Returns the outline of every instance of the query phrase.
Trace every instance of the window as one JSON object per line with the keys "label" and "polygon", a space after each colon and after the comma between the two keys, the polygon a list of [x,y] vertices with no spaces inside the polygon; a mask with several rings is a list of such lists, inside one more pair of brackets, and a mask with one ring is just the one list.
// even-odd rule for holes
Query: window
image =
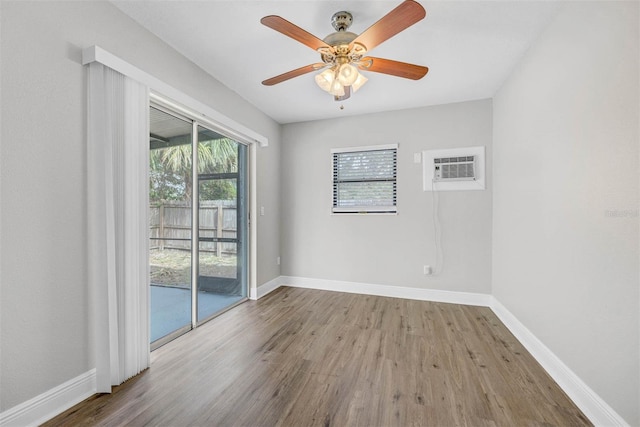
{"label": "window", "polygon": [[396,213],[397,144],[368,147],[363,147],[336,149],[331,150],[333,161],[333,198],[332,213]]}

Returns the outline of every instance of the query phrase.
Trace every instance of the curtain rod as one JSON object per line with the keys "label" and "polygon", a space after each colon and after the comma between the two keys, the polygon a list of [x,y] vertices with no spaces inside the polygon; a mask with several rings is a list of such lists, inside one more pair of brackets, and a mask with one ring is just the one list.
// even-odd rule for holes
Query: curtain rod
{"label": "curtain rod", "polygon": [[239,123],[201,102],[185,94],[179,90],[105,50],[96,45],[83,49],[82,56],[83,66],[92,62],[98,62],[148,86],[153,93],[161,95],[164,100],[168,98],[183,108],[189,110],[191,114],[204,119],[223,133],[247,143],[257,143],[261,147],[268,147],[268,138]]}

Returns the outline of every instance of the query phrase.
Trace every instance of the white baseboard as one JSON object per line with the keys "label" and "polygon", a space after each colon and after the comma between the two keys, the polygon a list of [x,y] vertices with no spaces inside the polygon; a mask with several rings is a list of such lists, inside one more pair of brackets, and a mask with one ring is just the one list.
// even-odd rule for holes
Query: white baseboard
{"label": "white baseboard", "polygon": [[489,307],[493,297],[488,294],[471,293],[406,287],[384,285],[321,279],[287,276],[280,276],[254,289],[251,289],[250,299],[255,300],[260,298],[280,287],[285,286],[352,293],[399,298],[480,306]]}
{"label": "white baseboard", "polygon": [[491,295],[487,294],[470,293],[429,289],[394,286],[353,282],[286,276],[280,276],[280,286],[285,286],[361,294],[418,300],[451,303],[468,305],[489,307],[492,300]]}
{"label": "white baseboard", "polygon": [[259,286],[254,291],[252,288],[252,294],[249,299],[255,300],[259,299],[278,288],[282,285],[282,275]]}
{"label": "white baseboard", "polygon": [[582,411],[595,426],[623,426],[628,427],[628,423],[618,414],[568,367],[525,326],[493,296],[490,307],[501,321],[524,346],[563,390]]}
{"label": "white baseboard", "polygon": [[91,396],[96,393],[96,375],[95,368],[27,401],[1,413],[0,414],[0,427],[17,427],[36,426],[41,424]]}

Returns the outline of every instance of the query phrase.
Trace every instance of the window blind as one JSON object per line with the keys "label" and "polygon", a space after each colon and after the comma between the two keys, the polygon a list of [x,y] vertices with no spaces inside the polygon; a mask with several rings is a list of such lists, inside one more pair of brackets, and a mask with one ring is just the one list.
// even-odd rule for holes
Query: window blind
{"label": "window blind", "polygon": [[396,183],[397,163],[397,147],[392,148],[364,149],[357,151],[333,151],[333,203],[332,212],[337,213],[396,213],[397,187]]}

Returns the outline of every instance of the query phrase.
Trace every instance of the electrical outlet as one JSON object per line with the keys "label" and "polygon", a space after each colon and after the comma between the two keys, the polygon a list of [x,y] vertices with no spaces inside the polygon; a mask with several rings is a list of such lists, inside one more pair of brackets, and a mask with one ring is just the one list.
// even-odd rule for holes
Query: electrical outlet
{"label": "electrical outlet", "polygon": [[261,206],[260,209],[260,216],[264,216],[265,214],[265,210],[264,206]]}
{"label": "electrical outlet", "polygon": [[424,265],[423,267],[424,275],[430,275],[432,274],[432,270],[431,266],[427,265]]}

